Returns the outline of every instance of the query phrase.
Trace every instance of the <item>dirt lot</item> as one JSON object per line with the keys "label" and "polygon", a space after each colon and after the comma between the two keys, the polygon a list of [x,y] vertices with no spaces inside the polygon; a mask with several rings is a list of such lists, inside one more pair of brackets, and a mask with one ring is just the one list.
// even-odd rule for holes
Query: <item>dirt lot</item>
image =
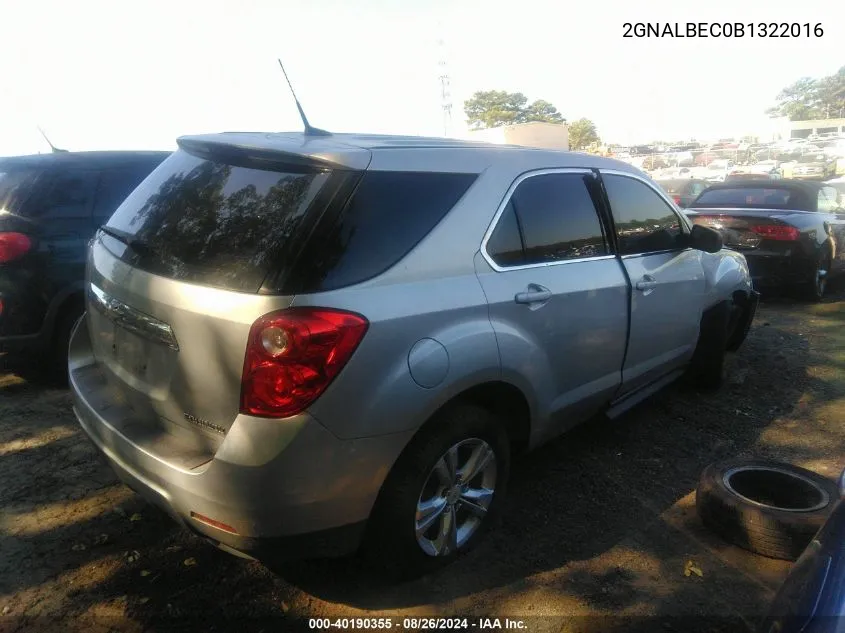
{"label": "dirt lot", "polygon": [[[694,514],[692,492],[699,472],[709,461],[741,454],[775,456],[834,477],[842,467],[845,436],[845,292],[840,291],[816,307],[773,298],[762,305],[748,342],[730,362],[728,385],[714,396],[676,385],[617,421],[589,424],[516,463],[506,517],[486,543],[452,567],[412,583],[383,587],[354,561],[295,563],[272,572],[259,564],[232,557],[187,534],[116,481],[75,424],[67,391],[40,387],[14,374],[14,359],[0,382],[0,631],[41,630],[60,620],[62,630],[87,629],[94,625],[123,630],[158,630],[182,624],[186,630],[241,629],[287,630],[286,625],[308,617],[423,614],[525,617],[528,630],[614,631],[619,630],[753,630],[789,566],[722,545],[699,526]],[[689,560],[702,570],[702,576],[683,574]]]}

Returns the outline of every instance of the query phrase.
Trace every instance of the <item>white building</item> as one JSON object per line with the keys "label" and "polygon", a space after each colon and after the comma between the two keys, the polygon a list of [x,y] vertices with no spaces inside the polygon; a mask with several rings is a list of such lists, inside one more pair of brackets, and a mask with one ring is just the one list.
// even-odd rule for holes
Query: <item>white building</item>
{"label": "white building", "polygon": [[465,138],[469,140],[474,140],[497,144],[506,144],[530,147],[565,150],[569,150],[568,129],[567,124],[559,124],[540,122],[530,122],[524,124],[510,125],[478,130],[471,130],[466,133]]}

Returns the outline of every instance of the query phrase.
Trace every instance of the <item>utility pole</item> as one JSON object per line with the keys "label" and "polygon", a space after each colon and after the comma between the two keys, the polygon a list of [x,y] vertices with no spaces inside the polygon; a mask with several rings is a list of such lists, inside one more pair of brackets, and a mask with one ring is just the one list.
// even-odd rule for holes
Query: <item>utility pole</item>
{"label": "utility pole", "polygon": [[445,41],[443,35],[443,23],[438,21],[438,37],[437,41],[438,49],[438,57],[439,79],[441,91],[441,107],[443,115],[443,121],[444,137],[450,137],[452,128],[452,106],[450,86],[450,78],[448,72],[447,54],[445,48]]}

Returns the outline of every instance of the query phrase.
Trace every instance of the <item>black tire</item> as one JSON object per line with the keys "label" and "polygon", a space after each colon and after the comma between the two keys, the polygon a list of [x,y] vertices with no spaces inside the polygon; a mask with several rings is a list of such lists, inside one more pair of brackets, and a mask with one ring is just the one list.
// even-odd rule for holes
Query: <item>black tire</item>
{"label": "black tire", "polygon": [[722,385],[724,378],[724,363],[728,342],[732,302],[724,301],[706,311],[702,317],[698,342],[692,357],[687,375],[688,380],[695,386],[707,389],[717,389]]}
{"label": "black tire", "polygon": [[76,324],[84,313],[84,307],[80,305],[74,305],[65,310],[57,319],[53,335],[52,344],[46,359],[45,374],[50,382],[58,386],[66,386],[68,382],[68,352],[71,335]]}
{"label": "black tire", "polygon": [[838,497],[837,485],[823,476],[808,470],[777,461],[757,459],[737,459],[710,465],[703,471],[696,492],[696,509],[703,524],[727,541],[752,552],[775,559],[796,560],[824,523]]}
{"label": "black tire", "polygon": [[819,302],[824,298],[827,288],[832,259],[829,252],[825,252],[815,263],[813,270],[811,279],[804,283],[801,290],[804,297],[811,302]]}
{"label": "black tire", "polygon": [[726,348],[727,352],[736,352],[742,345],[746,339],[750,331],[753,320],[756,313],[756,307],[759,300],[759,293],[752,290],[752,296],[743,295],[734,302],[734,308],[738,316],[737,321],[729,327],[729,333]]}
{"label": "black tire", "polygon": [[[450,563],[474,547],[497,521],[504,501],[510,466],[510,447],[504,427],[494,415],[486,409],[470,404],[461,404],[444,410],[412,440],[392,469],[383,487],[369,521],[363,552],[370,564],[391,578],[398,579],[413,578]],[[417,541],[415,522],[418,502],[436,463],[453,445],[472,439],[482,440],[491,448],[495,456],[495,484],[494,493],[486,514],[475,532],[455,551],[435,556],[426,553]]]}

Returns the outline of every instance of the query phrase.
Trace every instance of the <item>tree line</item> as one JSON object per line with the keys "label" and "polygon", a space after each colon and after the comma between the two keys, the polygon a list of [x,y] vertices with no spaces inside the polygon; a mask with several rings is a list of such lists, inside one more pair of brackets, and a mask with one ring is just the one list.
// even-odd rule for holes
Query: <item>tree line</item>
{"label": "tree line", "polygon": [[845,117],[845,65],[834,74],[820,78],[804,77],[799,79],[782,90],[776,98],[776,104],[767,110],[767,114],[773,117],[787,117],[793,121],[835,118]]}
{"label": "tree line", "polygon": [[[519,92],[513,93],[499,90],[477,91],[471,98],[465,101],[464,108],[469,127],[476,130],[533,122],[544,122],[562,124],[568,122],[553,104],[543,99],[538,99],[530,103],[525,95]],[[581,118],[569,124],[568,128],[570,149],[579,150],[601,142],[595,124],[587,118]]]}

